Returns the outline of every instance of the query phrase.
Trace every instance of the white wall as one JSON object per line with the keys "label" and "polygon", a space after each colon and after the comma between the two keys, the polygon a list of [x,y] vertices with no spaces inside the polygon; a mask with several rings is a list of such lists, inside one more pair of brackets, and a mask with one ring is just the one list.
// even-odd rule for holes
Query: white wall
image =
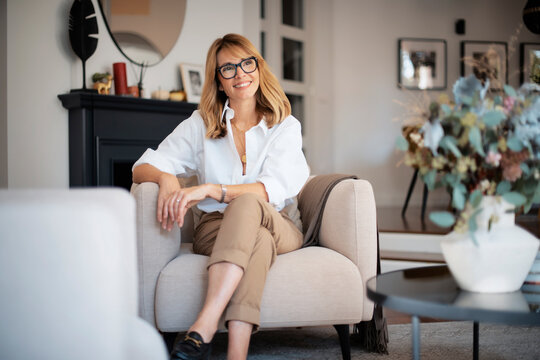
{"label": "white wall", "polygon": [[304,113],[310,114],[309,119],[304,119],[304,131],[306,140],[304,146],[306,150],[306,156],[313,174],[333,173],[335,168],[334,159],[334,152],[340,140],[335,138],[336,125],[335,101],[336,95],[334,90],[336,80],[335,76],[336,72],[334,42],[334,30],[332,16],[335,7],[331,1],[323,0],[309,0],[308,4],[307,13],[310,18],[308,22],[312,29],[309,39],[312,53],[307,55],[311,62],[309,69],[310,83],[309,95],[306,104],[312,107]]}
{"label": "white wall", "polygon": [[8,185],[8,178],[7,143],[7,91],[5,91],[7,88],[7,0],[0,0],[0,89],[4,89],[4,91],[0,91],[0,188],[6,188]]}
{"label": "white wall", "polygon": [[8,187],[64,187],[68,185],[68,146],[67,113],[61,106],[56,96],[70,87],[70,66],[72,59],[67,47],[67,22],[68,0],[35,1],[27,0],[7,0],[7,94],[8,158]]}
{"label": "white wall", "polygon": [[[374,188],[378,206],[385,205],[402,205],[412,173],[411,169],[405,166],[395,167],[402,156],[394,150],[394,142],[400,130],[400,123],[392,120],[400,117],[404,110],[392,100],[409,101],[423,94],[417,91],[402,91],[397,89],[397,40],[401,37],[435,38],[446,39],[448,47],[448,77],[447,92],[451,93],[452,86],[459,75],[460,40],[509,41],[522,23],[521,16],[525,1],[493,0],[337,0],[333,2],[333,26],[332,62],[334,69],[333,83],[334,113],[334,171],[357,174],[371,182]],[[519,43],[516,50],[509,55],[510,85],[519,85]],[[531,33],[523,26],[518,37],[519,41],[540,42],[539,36]],[[454,34],[454,22],[459,18],[466,19],[466,34],[462,36]],[[417,185],[412,202],[419,203],[422,191]],[[429,95],[437,96],[439,92],[429,92]]]}
{"label": "white wall", "polygon": [[[82,86],[82,69],[80,60],[72,53],[68,37],[68,16],[73,0],[7,0],[7,128],[8,188],[50,187],[69,187],[68,154],[68,114],[56,96]],[[204,64],[207,49],[214,39],[229,32],[243,33],[243,0],[230,0],[224,8],[220,0],[189,0],[182,33],[170,54],[159,64],[147,70],[144,83],[148,93],[159,88],[170,90],[180,88],[180,78],[178,66],[181,62]],[[87,62],[87,87],[91,82],[91,73],[112,71],[112,63],[125,60],[114,45],[107,32],[98,9],[96,0],[92,0],[98,13],[99,39],[97,51]],[[134,84],[136,80],[134,69],[128,64],[128,81]]]}

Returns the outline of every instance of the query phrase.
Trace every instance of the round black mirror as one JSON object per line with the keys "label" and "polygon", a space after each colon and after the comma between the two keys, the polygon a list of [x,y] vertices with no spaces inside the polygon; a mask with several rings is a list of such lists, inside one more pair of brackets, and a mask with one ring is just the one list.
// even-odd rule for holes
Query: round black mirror
{"label": "round black mirror", "polygon": [[122,54],[130,61],[138,65],[152,66],[162,60],[170,51],[175,44],[180,34],[184,22],[186,7],[186,0],[97,0],[105,23],[111,37]]}
{"label": "round black mirror", "polygon": [[523,20],[526,26],[529,30],[535,34],[540,34],[540,0],[528,0],[523,11]]}

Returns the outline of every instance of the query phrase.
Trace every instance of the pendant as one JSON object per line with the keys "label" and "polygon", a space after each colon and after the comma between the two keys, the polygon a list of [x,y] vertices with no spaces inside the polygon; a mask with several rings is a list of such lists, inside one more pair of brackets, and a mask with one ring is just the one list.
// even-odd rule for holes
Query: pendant
{"label": "pendant", "polygon": [[244,164],[248,163],[247,162],[246,154],[243,154],[241,157],[241,162]]}

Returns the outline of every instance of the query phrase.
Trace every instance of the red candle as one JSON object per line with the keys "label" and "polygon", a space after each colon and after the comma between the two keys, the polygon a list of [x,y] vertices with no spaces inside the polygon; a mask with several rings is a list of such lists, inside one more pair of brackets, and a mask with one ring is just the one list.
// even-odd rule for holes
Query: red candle
{"label": "red candle", "polygon": [[113,63],[113,69],[115,89],[115,95],[123,95],[128,94],[127,84],[126,71],[126,65],[123,61],[118,63]]}

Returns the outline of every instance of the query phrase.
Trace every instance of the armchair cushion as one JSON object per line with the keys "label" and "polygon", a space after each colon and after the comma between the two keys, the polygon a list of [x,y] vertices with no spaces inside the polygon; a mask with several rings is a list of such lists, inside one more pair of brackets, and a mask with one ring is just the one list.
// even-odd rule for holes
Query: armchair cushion
{"label": "armchair cushion", "polygon": [[[355,323],[362,319],[362,308],[357,305],[363,302],[364,291],[360,274],[353,263],[337,252],[321,247],[309,247],[278,256],[268,275],[261,305],[261,328],[319,325],[348,324]],[[202,307],[207,285],[207,273],[206,266],[208,257],[191,253],[191,244],[183,244],[180,256],[169,262],[160,274],[156,291],[156,321],[158,328],[164,331],[175,331],[188,328],[195,320]]]}

